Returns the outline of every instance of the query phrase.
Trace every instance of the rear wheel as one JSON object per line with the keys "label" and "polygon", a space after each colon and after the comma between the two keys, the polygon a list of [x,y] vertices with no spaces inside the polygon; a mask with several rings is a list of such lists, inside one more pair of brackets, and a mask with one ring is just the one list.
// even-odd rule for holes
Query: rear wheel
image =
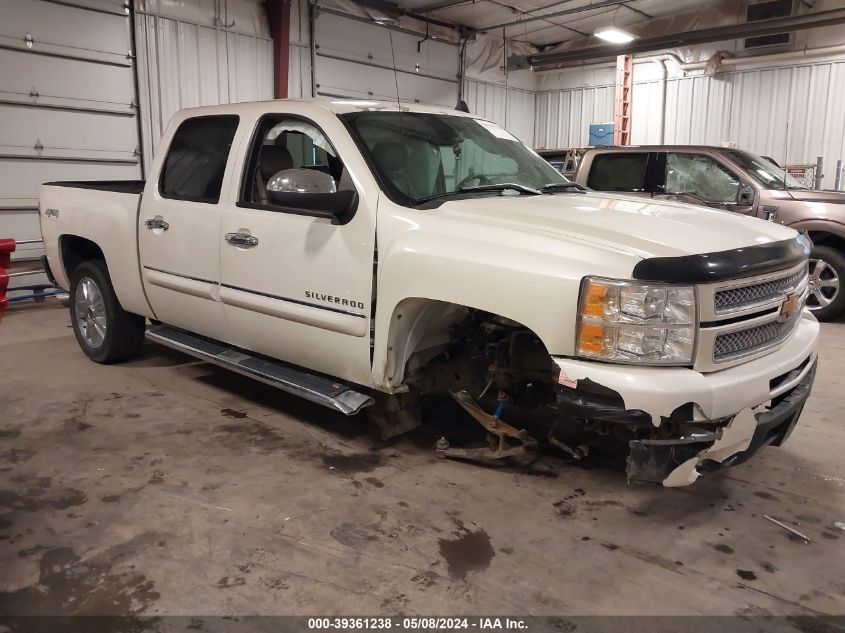
{"label": "rear wheel", "polygon": [[98,363],[108,363],[128,359],[138,354],[144,341],[145,321],[143,317],[126,312],[121,307],[114,292],[105,262],[101,260],[90,260],[79,265],[72,274],[70,294],[70,306],[72,326],[79,345],[89,358]]}
{"label": "rear wheel", "polygon": [[814,287],[808,299],[807,306],[819,321],[830,321],[841,315],[845,309],[845,295],[841,289],[841,283],[845,276],[845,256],[837,250],[828,246],[815,246],[810,256],[810,278]]}

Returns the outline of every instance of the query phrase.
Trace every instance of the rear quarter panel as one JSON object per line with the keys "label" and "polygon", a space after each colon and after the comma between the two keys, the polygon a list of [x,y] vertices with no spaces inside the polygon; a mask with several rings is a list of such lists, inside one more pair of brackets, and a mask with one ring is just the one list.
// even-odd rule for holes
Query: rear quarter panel
{"label": "rear quarter panel", "polygon": [[[137,241],[137,226],[140,195],[56,185],[43,185],[39,194],[41,227],[45,250],[52,271],[61,288],[69,288],[71,271],[66,270],[61,251],[61,240],[66,236],[77,236],[94,242],[102,250],[117,297],[124,310],[147,317],[154,317],[145,296],[140,276]],[[58,217],[51,211],[51,215],[47,215],[47,210],[58,211]]]}

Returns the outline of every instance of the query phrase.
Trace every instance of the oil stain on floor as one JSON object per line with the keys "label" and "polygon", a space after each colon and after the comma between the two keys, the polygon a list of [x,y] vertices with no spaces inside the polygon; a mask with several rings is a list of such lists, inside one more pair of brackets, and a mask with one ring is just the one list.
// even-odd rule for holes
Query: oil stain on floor
{"label": "oil stain on floor", "polygon": [[130,617],[143,613],[149,605],[160,597],[159,593],[153,590],[153,581],[149,580],[142,574],[132,571],[118,572],[106,558],[82,560],[70,547],[56,547],[43,552],[39,565],[39,578],[37,583],[11,592],[0,592],[0,612],[10,616],[53,615],[105,615]]}
{"label": "oil stain on floor", "polygon": [[468,573],[483,571],[488,568],[495,554],[489,535],[483,529],[469,530],[459,518],[451,517],[458,529],[454,532],[455,538],[445,538],[439,539],[439,551],[447,564],[450,577],[455,580],[465,580]]}

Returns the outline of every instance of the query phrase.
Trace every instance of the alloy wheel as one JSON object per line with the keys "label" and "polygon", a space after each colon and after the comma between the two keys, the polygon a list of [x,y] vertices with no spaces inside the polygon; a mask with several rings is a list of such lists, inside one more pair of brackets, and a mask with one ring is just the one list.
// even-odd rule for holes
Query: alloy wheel
{"label": "alloy wheel", "polygon": [[811,292],[807,302],[807,307],[812,311],[819,310],[828,306],[836,299],[840,289],[840,280],[834,268],[822,259],[810,259],[809,266],[811,288]]}
{"label": "alloy wheel", "polygon": [[107,330],[106,313],[103,297],[97,284],[90,277],[84,277],[79,282],[76,292],[74,309],[80,334],[87,344],[94,349],[99,348],[104,342]]}

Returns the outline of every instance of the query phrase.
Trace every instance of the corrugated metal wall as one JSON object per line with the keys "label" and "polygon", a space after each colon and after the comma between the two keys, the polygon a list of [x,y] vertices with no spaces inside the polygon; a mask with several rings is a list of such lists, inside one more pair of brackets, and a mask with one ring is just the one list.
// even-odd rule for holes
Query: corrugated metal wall
{"label": "corrugated metal wall", "polygon": [[[72,5],[35,0],[0,0],[0,236],[24,240],[40,239],[37,206],[38,190],[42,182],[56,180],[91,179],[132,179],[140,176],[133,72],[131,54],[131,28],[123,0],[81,0]],[[36,258],[44,252],[39,244],[20,246],[15,259]]]}
{"label": "corrugated metal wall", "polygon": [[145,167],[149,168],[157,144],[172,115],[180,108],[273,98],[273,60],[272,43],[261,3],[256,0],[229,0],[218,2],[207,0],[180,1],[172,0],[144,0],[136,4],[135,24],[142,128]]}
{"label": "corrugated metal wall", "polygon": [[[767,68],[721,73],[712,77],[691,77],[668,80],[666,100],[666,143],[683,144],[734,142],[738,147],[760,154],[771,156],[780,163],[801,164],[815,163],[817,156],[824,156],[827,166],[823,187],[833,187],[835,160],[845,157],[845,119],[842,108],[845,101],[845,59],[784,67]],[[650,118],[651,113],[634,102],[634,119]]]}
{"label": "corrugated metal wall", "polygon": [[[823,187],[833,187],[836,159],[845,158],[845,117],[841,114],[845,96],[845,58],[832,58],[739,69],[724,69],[711,77],[698,73],[680,77],[670,77],[665,81],[651,77],[638,81],[636,69],[632,101],[632,144],[718,144],[730,142],[743,149],[772,157],[780,163],[801,164],[815,163],[817,156],[824,156],[826,165]],[[589,124],[613,121],[613,84],[603,84],[540,92],[537,97],[534,143],[536,147],[562,147],[587,145]],[[569,76],[567,82],[578,81]]]}
{"label": "corrugated metal wall", "polygon": [[[661,128],[663,119],[664,97],[665,84],[659,80],[648,81],[634,82],[632,92],[632,103],[636,112],[632,112],[631,129],[631,144],[660,144],[662,136]],[[613,122],[612,109],[611,115],[607,122]]]}
{"label": "corrugated metal wall", "polygon": [[527,145],[532,146],[535,132],[535,103],[537,96],[535,92],[480,81],[468,78],[464,83],[464,99],[467,103],[472,113],[490,119],[508,130]]}
{"label": "corrugated metal wall", "polygon": [[613,85],[604,85],[555,91],[537,93],[534,145],[538,148],[556,148],[579,147],[587,145],[589,137],[589,124],[613,122],[613,107],[614,89]]}

